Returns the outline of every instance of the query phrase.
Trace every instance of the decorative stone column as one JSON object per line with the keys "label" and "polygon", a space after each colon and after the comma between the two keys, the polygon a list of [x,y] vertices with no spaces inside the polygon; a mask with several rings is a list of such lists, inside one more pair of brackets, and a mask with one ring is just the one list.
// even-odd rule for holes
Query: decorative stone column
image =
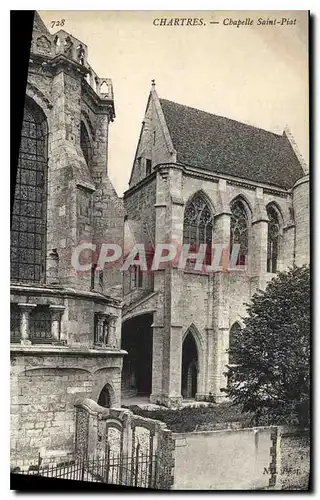
{"label": "decorative stone column", "polygon": [[18,306],[21,310],[20,334],[21,338],[20,342],[24,345],[29,345],[32,343],[29,339],[29,317],[30,313],[36,306],[36,304],[24,303],[18,303]]}
{"label": "decorative stone column", "polygon": [[104,324],[106,317],[106,315],[104,314],[99,314],[97,317],[97,326],[96,335],[95,344],[102,345],[104,344],[105,338]]}
{"label": "decorative stone column", "polygon": [[52,337],[53,341],[57,342],[60,341],[60,331],[61,317],[63,312],[65,308],[65,306],[61,305],[50,305],[49,308],[51,312],[51,329]]}
{"label": "decorative stone column", "polygon": [[110,315],[106,324],[105,340],[105,344],[109,347],[113,348],[117,347],[116,330],[116,322],[118,318],[118,317],[114,315]]}

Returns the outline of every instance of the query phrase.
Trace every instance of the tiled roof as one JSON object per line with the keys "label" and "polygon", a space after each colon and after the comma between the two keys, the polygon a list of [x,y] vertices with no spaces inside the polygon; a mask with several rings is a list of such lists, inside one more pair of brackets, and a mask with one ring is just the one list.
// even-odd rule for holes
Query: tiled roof
{"label": "tiled roof", "polygon": [[164,99],[159,99],[174,147],[177,152],[177,162],[222,174],[225,174],[289,189],[304,173],[301,165],[286,135],[279,135],[230,119],[209,113]]}

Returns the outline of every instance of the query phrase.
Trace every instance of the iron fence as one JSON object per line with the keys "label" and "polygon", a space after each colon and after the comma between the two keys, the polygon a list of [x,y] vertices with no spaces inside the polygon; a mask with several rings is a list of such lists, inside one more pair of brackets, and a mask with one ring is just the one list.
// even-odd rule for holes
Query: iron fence
{"label": "iron fence", "polygon": [[36,475],[53,478],[103,483],[117,485],[157,489],[169,489],[170,481],[167,472],[160,462],[158,456],[150,456],[141,452],[137,453],[132,457],[126,457],[107,451],[103,457],[88,457],[82,456],[70,461],[56,463],[49,465],[42,465],[42,459],[39,454],[38,463],[24,470],[12,470],[12,472],[18,472],[22,474]]}

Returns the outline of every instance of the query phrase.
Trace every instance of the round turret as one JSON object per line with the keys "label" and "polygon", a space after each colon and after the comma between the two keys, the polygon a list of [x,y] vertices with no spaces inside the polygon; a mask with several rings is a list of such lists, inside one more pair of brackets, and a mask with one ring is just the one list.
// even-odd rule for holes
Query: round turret
{"label": "round turret", "polygon": [[310,231],[309,227],[310,221],[309,212],[310,214],[309,203],[309,175],[306,175],[299,179],[294,185],[292,189],[293,199],[293,205],[295,225],[296,234],[295,239],[295,263],[299,266],[309,263],[309,245]]}

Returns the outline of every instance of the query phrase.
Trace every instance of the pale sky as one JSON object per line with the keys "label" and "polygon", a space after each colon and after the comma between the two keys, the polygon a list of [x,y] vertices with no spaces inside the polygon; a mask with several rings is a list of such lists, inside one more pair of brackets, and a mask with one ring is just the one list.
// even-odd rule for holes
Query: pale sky
{"label": "pale sky", "polygon": [[[167,11],[39,11],[40,16],[52,34],[61,28],[51,28],[51,21],[64,18],[66,22],[63,28],[88,46],[88,61],[98,76],[112,78],[115,100],[116,119],[109,127],[109,175],[120,197],[127,188],[132,165],[152,79],[156,79],[156,90],[160,97],[234,119],[281,134],[285,126],[289,127],[304,159],[308,164],[308,62],[307,11],[259,11]],[[153,26],[153,18],[204,18],[205,26]],[[258,17],[273,19],[289,18],[296,21],[296,25],[284,26],[256,26]],[[224,18],[241,19],[250,18],[254,20],[254,26],[223,26]],[[209,23],[211,21],[220,21],[219,25]]]}

